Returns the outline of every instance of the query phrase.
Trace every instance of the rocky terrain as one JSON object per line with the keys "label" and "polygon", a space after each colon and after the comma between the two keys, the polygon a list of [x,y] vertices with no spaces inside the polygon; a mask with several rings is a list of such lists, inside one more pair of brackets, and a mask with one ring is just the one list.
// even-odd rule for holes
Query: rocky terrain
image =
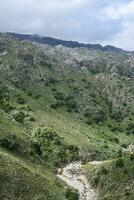
{"label": "rocky terrain", "polygon": [[97,195],[94,190],[90,187],[88,182],[83,174],[81,164],[77,162],[78,163],[72,163],[65,167],[66,168],[60,169],[59,170],[59,174],[57,176],[62,180],[68,184],[70,186],[77,190],[79,194],[79,200],[95,200],[97,199]]}

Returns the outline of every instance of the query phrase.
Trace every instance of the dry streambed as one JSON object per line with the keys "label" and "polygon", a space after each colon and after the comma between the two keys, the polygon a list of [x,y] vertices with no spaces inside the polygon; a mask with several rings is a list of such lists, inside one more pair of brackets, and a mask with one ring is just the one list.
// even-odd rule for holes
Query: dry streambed
{"label": "dry streambed", "polygon": [[79,200],[97,200],[97,195],[94,190],[90,187],[88,182],[87,182],[86,178],[83,174],[82,172],[81,165],[79,162],[75,162],[68,165],[62,169],[59,169],[59,174],[57,176],[67,184],[71,187],[77,190],[79,194]]}

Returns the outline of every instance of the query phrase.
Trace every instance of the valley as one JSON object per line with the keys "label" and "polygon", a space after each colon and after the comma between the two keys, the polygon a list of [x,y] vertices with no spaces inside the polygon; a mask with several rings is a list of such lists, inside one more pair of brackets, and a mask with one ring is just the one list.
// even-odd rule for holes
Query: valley
{"label": "valley", "polygon": [[[61,44],[54,45],[39,43],[32,37],[32,42],[27,39],[23,40],[2,32],[0,35],[0,199],[5,200],[79,200],[113,200],[133,200],[134,196],[134,157],[132,152],[129,152],[129,146],[134,144],[134,53],[130,52],[113,50],[113,48],[105,49],[78,47],[68,47]],[[58,169],[62,169],[59,174]]]}

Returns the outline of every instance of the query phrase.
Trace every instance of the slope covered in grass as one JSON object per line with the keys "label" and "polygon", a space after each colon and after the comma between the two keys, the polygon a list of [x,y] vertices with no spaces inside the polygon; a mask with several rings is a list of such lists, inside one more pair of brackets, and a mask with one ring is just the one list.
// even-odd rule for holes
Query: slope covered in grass
{"label": "slope covered in grass", "polygon": [[[14,122],[12,122],[6,117],[1,113],[0,122],[0,147],[1,145],[0,154],[0,199],[12,199],[16,200],[20,199],[27,200],[40,199],[45,200],[43,199],[50,200],[55,199],[60,200],[73,198],[74,200],[78,198],[76,194],[75,191],[72,191],[66,187],[57,179],[55,174],[56,172],[52,166],[52,162],[51,157],[49,164],[47,159],[43,161],[37,153],[35,148],[33,147],[33,143],[25,129]],[[49,154],[48,148],[46,153]],[[55,149],[53,146],[53,152]],[[50,152],[50,157],[52,154]],[[75,196],[73,197],[70,196]]]}
{"label": "slope covered in grass", "polygon": [[70,199],[71,195],[73,195],[73,191],[72,193],[70,189],[70,197],[67,198],[68,189],[65,189],[65,186],[54,176],[50,170],[46,168],[46,169],[41,170],[40,166],[36,166],[31,163],[24,162],[24,161],[2,150],[0,152],[0,198],[3,199],[12,199],[16,200],[20,199],[25,200],[38,200],[40,199],[45,200],[50,200],[54,199],[59,200],[65,200]]}
{"label": "slope covered in grass", "polygon": [[92,164],[83,167],[86,169],[86,175],[90,183],[98,192],[98,199],[103,200],[113,200],[111,199],[119,200],[117,199],[126,200],[133,200],[134,198],[134,160],[129,158],[120,158],[114,161],[104,162],[101,164],[96,165]]}

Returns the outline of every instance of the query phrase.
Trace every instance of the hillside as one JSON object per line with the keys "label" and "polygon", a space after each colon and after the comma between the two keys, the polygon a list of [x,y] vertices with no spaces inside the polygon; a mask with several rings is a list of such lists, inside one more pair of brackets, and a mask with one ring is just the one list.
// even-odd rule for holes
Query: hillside
{"label": "hillside", "polygon": [[99,197],[97,197],[101,200],[109,199],[110,200],[114,199],[117,200],[119,199],[124,200],[133,200],[134,198],[134,184],[133,180],[134,176],[134,160],[133,160],[127,158],[123,159],[119,159],[116,161],[103,162],[97,166],[96,166],[93,164],[89,164],[83,167],[85,168],[87,177],[92,186],[95,188],[99,195]]}
{"label": "hillside", "polygon": [[[0,38],[0,149],[1,165],[0,169],[1,183],[1,187],[0,191],[1,199],[36,199],[78,200],[76,191],[72,190],[65,186],[63,182],[56,178],[57,168],[77,160],[84,162],[95,160],[116,159],[122,155],[122,149],[127,147],[134,142],[134,59],[133,52],[118,51],[118,53],[113,51],[106,51],[99,49],[78,47],[76,48],[70,48],[60,45],[53,45],[34,43],[27,41],[21,41],[1,33]],[[131,167],[130,160],[127,167]],[[132,188],[130,187],[130,196],[132,193]],[[125,188],[121,187],[120,192]],[[13,166],[13,171],[10,167]]]}

